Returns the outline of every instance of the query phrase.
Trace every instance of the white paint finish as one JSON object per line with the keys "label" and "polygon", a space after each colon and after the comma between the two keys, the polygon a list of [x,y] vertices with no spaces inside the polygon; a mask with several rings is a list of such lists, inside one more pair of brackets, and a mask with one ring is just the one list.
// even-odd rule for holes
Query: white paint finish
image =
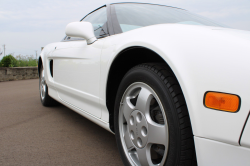
{"label": "white paint finish", "polygon": [[[98,39],[94,44],[87,45],[86,41],[59,42],[50,44],[45,47],[41,54],[44,66],[46,82],[49,88],[49,95],[73,110],[91,120],[109,131],[109,113],[106,106],[106,92],[107,80],[110,68],[117,55],[124,49],[135,46],[141,46],[152,50],[162,57],[169,65],[175,74],[181,86],[186,100],[195,137],[195,143],[199,166],[224,165],[249,165],[250,161],[250,149],[246,148],[250,146],[250,122],[247,122],[241,141],[241,145],[245,147],[241,147],[238,142],[246,119],[250,108],[249,98],[250,92],[250,79],[247,75],[250,69],[249,62],[250,46],[250,32],[223,28],[192,25],[168,24],[160,24],[136,29],[120,34],[107,37],[102,39]],[[239,95],[241,99],[241,107],[238,113],[231,113],[209,109],[204,107],[203,102],[203,96],[206,91],[216,91],[230,93]],[[54,78],[51,77],[49,71],[49,60],[54,58]]]}
{"label": "white paint finish", "polygon": [[59,100],[55,98],[59,98],[58,97],[57,91],[55,87],[50,87],[49,86],[48,91],[49,96],[55,99],[57,100]]}
{"label": "white paint finish", "polygon": [[57,88],[55,87],[54,86],[54,81],[50,74],[50,68],[49,63],[50,59],[48,58],[52,53],[54,51],[55,45],[57,43],[52,43],[45,46],[40,55],[41,56],[42,64],[43,67],[45,71],[45,76],[46,84],[49,86],[47,87]]}
{"label": "white paint finish", "polygon": [[[121,51],[129,47],[138,46],[149,48],[158,54],[167,62],[174,72],[181,86],[186,100],[190,115],[194,135],[232,144],[238,145],[238,141],[246,118],[250,107],[249,99],[250,89],[250,78],[246,76],[245,72],[250,70],[249,62],[250,46],[250,32],[223,28],[192,25],[166,24],[160,24],[137,29],[120,34],[108,37],[104,44],[101,58],[101,90],[100,102],[102,108],[106,108],[106,84],[110,67],[117,54]],[[206,91],[216,91],[236,94],[241,97],[241,107],[239,112],[235,113],[231,113],[213,110],[204,107],[203,102],[203,96]],[[103,120],[108,120],[108,109],[103,109]]]}
{"label": "white paint finish", "polygon": [[[113,44],[116,42],[113,40],[118,38],[115,36],[119,36],[120,35],[115,35],[107,38],[104,43],[102,52],[101,61],[101,71],[100,82],[102,82],[102,84],[100,84],[100,103],[102,110],[102,120],[109,122],[109,112],[106,105],[106,90],[108,75],[109,69],[111,65],[111,62],[114,60],[116,52],[115,51],[115,46],[117,45]],[[117,43],[119,42],[118,40]]]}
{"label": "white paint finish", "polygon": [[88,119],[100,126],[112,133],[114,133],[110,130],[109,126],[109,123],[106,122],[102,120],[98,117],[97,117],[90,113],[75,106],[61,99],[60,102],[71,109],[83,116]]}
{"label": "white paint finish", "polygon": [[249,148],[250,148],[250,120],[248,116],[248,121],[246,123],[242,136],[240,142],[241,146],[243,146]]}
{"label": "white paint finish", "polygon": [[66,27],[66,28],[65,32],[67,36],[72,37],[78,37],[83,38],[88,42],[86,43],[90,44],[96,41],[97,40],[94,34],[94,30],[92,24],[89,22],[81,21],[83,22],[75,22],[69,23]]}
{"label": "white paint finish", "polygon": [[[83,87],[78,82],[72,81],[72,79],[84,81],[82,77],[79,78],[78,75],[73,76],[66,72],[67,76],[60,74],[60,80],[64,81],[64,84],[54,82],[61,94],[71,93],[69,96],[75,104],[79,104],[86,99],[79,108],[86,110],[85,108],[91,109],[96,117],[100,117],[102,109],[102,120],[109,123],[109,114],[106,105],[106,85],[110,67],[117,54],[121,51],[129,47],[138,46],[149,48],[158,54],[167,62],[174,72],[181,86],[186,100],[190,115],[194,135],[232,144],[237,145],[246,118],[250,107],[249,99],[250,89],[250,78],[245,75],[250,69],[249,63],[250,46],[250,33],[246,31],[193,25],[165,24],[161,24],[137,29],[120,34],[111,36],[105,38],[100,61],[100,69],[101,75],[90,73],[85,73],[88,78],[93,79],[99,79],[100,84],[93,85],[89,82],[89,88]],[[230,113],[208,109],[203,106],[203,97],[205,92],[211,90],[236,94],[241,97],[241,107],[238,113]],[[67,49],[79,50],[83,48],[75,42],[61,42],[52,44],[45,48],[43,59],[50,54],[56,52],[53,47],[56,46],[58,50],[62,49],[63,54]],[[62,55],[58,56],[58,64],[62,64],[61,69],[55,72],[77,67],[84,69],[86,66],[81,67],[80,64],[84,64],[86,60],[74,55],[72,59],[67,59],[68,64],[64,65],[65,60],[63,60]],[[98,45],[100,39],[90,47],[94,47],[101,50],[102,43]],[[64,86],[69,87],[69,84],[75,85],[76,88],[64,88]],[[98,107],[98,97],[102,106]],[[54,86],[48,80],[48,86]],[[86,88],[86,91],[79,90],[79,88]],[[99,62],[95,59],[93,65]]]}
{"label": "white paint finish", "polygon": [[53,89],[49,88],[49,95],[62,104],[66,106],[74,111],[79,114],[95,123],[105,129],[113,134],[115,134],[110,130],[109,125],[110,124],[106,122],[97,117],[92,115],[92,114],[74,106],[68,103],[60,98],[59,97],[57,94],[57,92]]}
{"label": "white paint finish", "polygon": [[102,120],[98,117],[97,117],[90,113],[75,106],[74,106],[67,102],[63,100],[58,96],[57,91],[53,88],[49,87],[48,90],[50,96],[62,104],[68,107],[79,114],[90,120],[100,126],[112,133],[115,134],[110,130],[109,125],[110,124]]}
{"label": "white paint finish", "polygon": [[198,161],[198,165],[201,166],[249,166],[250,160],[250,149],[238,146],[223,143],[203,138],[195,137],[195,141],[196,153]]}
{"label": "white paint finish", "polygon": [[85,41],[63,42],[57,43],[56,49],[55,49],[50,57],[54,59],[54,83],[58,91],[58,95],[59,95],[61,99],[83,110],[92,114],[97,117],[101,118],[101,111],[99,101],[99,95],[100,73],[100,59],[103,40],[99,40],[91,45],[87,45]]}

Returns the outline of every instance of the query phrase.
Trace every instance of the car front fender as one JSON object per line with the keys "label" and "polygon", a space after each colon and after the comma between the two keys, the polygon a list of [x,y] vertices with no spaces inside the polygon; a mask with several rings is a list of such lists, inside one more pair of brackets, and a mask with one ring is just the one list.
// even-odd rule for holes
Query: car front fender
{"label": "car front fender", "polygon": [[[136,46],[144,47],[150,49],[162,57],[174,72],[184,94],[188,108],[193,131],[194,135],[235,145],[239,145],[239,139],[250,108],[249,96],[250,90],[249,86],[250,82],[250,78],[246,75],[250,70],[249,64],[250,42],[250,33],[246,31],[235,30],[223,28],[187,25],[167,24],[162,24],[138,29],[109,37],[105,42],[102,55],[105,60],[103,63],[106,67],[104,72],[106,76],[103,80],[106,83],[110,67],[118,54],[125,49]],[[205,107],[203,103],[204,95],[207,91],[215,91],[236,94],[241,97],[241,103],[240,110],[236,113],[232,113],[210,109]]]}

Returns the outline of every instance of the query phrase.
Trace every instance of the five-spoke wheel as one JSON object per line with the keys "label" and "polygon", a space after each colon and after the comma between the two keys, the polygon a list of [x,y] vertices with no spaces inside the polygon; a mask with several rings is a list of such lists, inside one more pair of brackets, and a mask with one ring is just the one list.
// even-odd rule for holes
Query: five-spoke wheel
{"label": "five-spoke wheel", "polygon": [[141,82],[137,82],[129,86],[124,95],[120,104],[119,117],[119,125],[120,135],[123,147],[127,156],[131,163],[133,163],[136,165],[154,165],[156,164],[160,166],[163,165],[167,154],[168,148],[168,129],[167,120],[165,114],[164,109],[159,98],[152,88],[146,84]]}
{"label": "five-spoke wheel", "polygon": [[129,70],[122,80],[118,89],[114,111],[114,126],[118,148],[123,162],[125,166],[179,166],[177,165],[193,166],[197,165],[192,129],[186,104],[182,91],[177,80],[169,67],[164,64],[141,64]]}

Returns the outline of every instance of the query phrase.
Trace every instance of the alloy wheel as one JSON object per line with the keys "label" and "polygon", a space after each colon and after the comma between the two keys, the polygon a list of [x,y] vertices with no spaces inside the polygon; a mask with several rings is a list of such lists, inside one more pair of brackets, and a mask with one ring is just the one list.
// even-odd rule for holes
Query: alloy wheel
{"label": "alloy wheel", "polygon": [[45,76],[43,68],[41,69],[40,78],[40,91],[41,99],[44,100],[46,93],[46,89],[47,91],[46,87]]}
{"label": "alloy wheel", "polygon": [[169,138],[168,126],[166,117],[164,109],[159,98],[152,88],[148,85],[144,83],[140,82],[136,82],[129,86],[124,93],[120,103],[119,114],[119,126],[120,136],[122,143],[123,148],[126,155],[131,165],[139,166],[154,165],[160,166],[164,165],[168,150]]}

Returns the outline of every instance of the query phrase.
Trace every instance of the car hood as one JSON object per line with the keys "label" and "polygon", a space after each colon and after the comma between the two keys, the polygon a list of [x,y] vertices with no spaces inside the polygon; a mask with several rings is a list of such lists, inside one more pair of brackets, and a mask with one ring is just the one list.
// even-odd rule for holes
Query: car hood
{"label": "car hood", "polygon": [[165,53],[176,52],[181,53],[185,53],[190,52],[190,54],[195,54],[200,52],[201,56],[205,56],[205,54],[217,54],[221,53],[226,54],[232,56],[239,55],[245,57],[249,55],[250,51],[250,31],[239,30],[235,29],[219,27],[196,25],[172,24],[159,24],[136,29],[124,33],[125,39],[132,40],[138,43],[148,43],[145,45],[150,45],[154,48],[164,49]]}
{"label": "car hood", "polygon": [[250,31],[234,29],[230,28],[216,27],[211,26],[195,25],[180,24],[176,23],[175,24],[169,23],[165,24],[161,24],[153,25],[136,29],[131,31],[138,31],[138,32],[144,28],[146,32],[147,30],[147,34],[153,34],[151,33],[157,34],[155,35],[160,34],[164,37],[167,37],[163,35],[171,36],[173,36],[169,34],[177,35],[177,37],[180,35],[186,36],[192,37],[190,36],[196,37],[197,35],[206,37],[210,38],[213,37],[214,39],[219,38],[229,38],[237,40],[241,40],[250,41]]}
{"label": "car hood", "polygon": [[234,37],[243,39],[248,40],[250,40],[250,31],[241,30],[228,28],[212,27],[207,27],[205,28],[209,28],[209,29],[214,31],[218,31],[222,34],[227,35]]}

